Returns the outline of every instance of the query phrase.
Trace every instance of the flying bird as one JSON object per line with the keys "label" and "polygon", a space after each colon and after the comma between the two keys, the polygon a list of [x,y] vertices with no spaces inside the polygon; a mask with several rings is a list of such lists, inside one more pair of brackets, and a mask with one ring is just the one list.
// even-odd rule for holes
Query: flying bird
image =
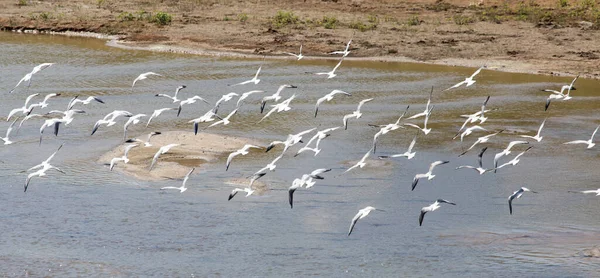
{"label": "flying bird", "polygon": [[323,168],[321,169],[317,169],[312,172],[309,174],[304,174],[301,178],[297,178],[293,180],[292,186],[288,189],[289,203],[291,208],[293,208],[293,195],[295,191],[305,185],[307,189],[311,187],[316,183],[313,179],[324,179],[324,177],[320,176],[322,174],[331,171],[331,169],[327,169]]}
{"label": "flying bird", "polygon": [[420,130],[426,135],[430,133],[431,132],[431,128],[427,128],[427,124],[432,111],[434,108],[434,106],[432,106],[429,111],[430,112],[426,114],[425,117],[423,128],[415,124],[411,123],[407,123],[403,124],[406,126],[410,126],[416,128]]}
{"label": "flying bird", "polygon": [[338,63],[331,71],[327,72],[319,72],[314,74],[319,75],[327,75],[327,78],[330,79],[336,77],[334,76],[338,76],[334,73],[341,64],[344,59],[342,58]]}
{"label": "flying bird", "polygon": [[372,149],[369,149],[369,151],[354,165],[347,169],[344,173],[348,172],[358,167],[362,168],[367,165],[366,164],[365,162],[368,157],[370,156]]}
{"label": "flying bird", "polygon": [[349,49],[350,45],[352,41],[352,38],[351,41],[350,39],[346,45],[345,50],[341,51],[335,51],[328,53],[331,55],[343,54],[342,58],[348,56],[350,52]]}
{"label": "flying bird", "polygon": [[177,117],[180,115],[182,108],[183,105],[187,105],[195,103],[198,100],[202,101],[208,104],[210,103],[201,97],[196,95],[197,96],[194,96],[185,100],[180,101],[179,103]]}
{"label": "flying bird", "polygon": [[258,79],[258,76],[262,68],[262,64],[258,69],[255,75],[252,79],[245,81],[232,85],[230,86],[246,85],[244,84],[254,83],[255,85],[259,83],[260,81],[260,79]]}
{"label": "flying bird", "polygon": [[15,124],[18,119],[17,117],[11,124],[8,128],[5,137],[0,137],[1,140],[4,141],[4,145],[8,145],[13,143],[10,139],[9,137],[11,132],[12,131]]}
{"label": "flying bird", "polygon": [[541,141],[543,137],[541,136],[541,132],[544,126],[547,119],[547,117],[541,124],[538,130],[536,135],[535,136],[523,135],[519,135],[521,136],[519,137],[528,138],[538,141],[536,142],[540,142]]}
{"label": "flying bird", "polygon": [[428,100],[425,108],[424,112],[419,113],[412,116],[406,119],[415,119],[420,117],[425,116],[429,113],[430,109],[431,100],[433,91],[433,86],[432,86]]}
{"label": "flying bird", "polygon": [[185,192],[188,188],[187,189],[186,184],[190,176],[195,169],[196,168],[192,168],[186,175],[183,180],[182,185],[181,187],[174,187],[172,186],[162,187],[161,190],[172,189],[179,190],[181,194],[182,193]]}
{"label": "flying bird", "polygon": [[344,129],[347,130],[348,119],[353,118],[359,119],[362,115],[361,111],[360,111],[362,106],[366,103],[373,100],[373,98],[368,98],[370,99],[364,99],[360,101],[357,107],[357,109],[350,114],[348,114],[343,117],[343,121]]}
{"label": "flying bird", "polygon": [[234,97],[238,96],[240,95],[234,92],[230,92],[232,93],[225,94],[216,102],[214,108],[213,107],[213,112],[216,114],[221,103],[230,101]]}
{"label": "flying bird", "polygon": [[[305,146],[300,149],[294,156],[298,156],[301,153],[305,151],[313,151],[315,156],[319,154],[321,150],[319,147],[321,140],[322,140],[329,136],[331,132],[339,128],[340,127],[332,127],[334,128],[329,128],[319,131],[307,142]],[[316,147],[311,148],[309,147],[313,141],[315,141],[316,139],[315,146]]]}
{"label": "flying bird", "polygon": [[92,131],[91,134],[92,135],[97,131],[100,125],[104,124],[108,127],[116,124],[116,119],[121,116],[127,117],[131,117],[134,115],[133,114],[127,111],[120,110],[116,110],[108,114],[102,119],[97,121],[94,126]]}
{"label": "flying bird", "polygon": [[215,119],[214,117],[218,118],[222,120],[222,118],[217,115],[211,110],[210,110],[204,114],[204,115],[200,117],[189,121],[188,123],[194,123],[194,133],[196,136],[198,131],[199,125],[199,123],[210,122],[214,121]]}
{"label": "flying bird", "polygon": [[446,203],[452,205],[457,205],[454,203],[443,199],[439,199],[429,206],[425,207],[424,206],[421,210],[419,218],[419,225],[422,226],[425,214],[428,212],[432,212],[440,208],[440,204],[442,203]]}
{"label": "flying bird", "polygon": [[154,111],[150,117],[146,125],[147,128],[148,126],[153,119],[156,118],[164,112],[166,111],[173,110],[180,110],[177,108],[173,108],[169,107],[167,108],[163,108],[154,110]]}
{"label": "flying bird", "polygon": [[282,153],[285,153],[289,147],[291,147],[298,143],[303,143],[302,141],[302,137],[307,134],[315,130],[317,128],[310,128],[312,129],[305,130],[300,132],[296,134],[289,134],[285,141],[274,141],[269,144],[266,149],[266,152],[270,151],[273,148],[277,145],[281,145],[280,144],[284,145],[284,149]]}
{"label": "flying bird", "polygon": [[230,123],[230,118],[237,113],[238,109],[237,107],[236,109],[231,112],[225,117],[218,121],[208,126],[207,128],[209,128],[220,124],[227,125]]}
{"label": "flying bird", "polygon": [[230,166],[232,159],[236,156],[241,155],[245,155],[249,153],[249,149],[254,148],[261,149],[261,147],[249,144],[246,144],[240,149],[236,151],[229,154],[226,164],[226,172]]}
{"label": "flying bird", "polygon": [[34,93],[36,94],[32,94],[27,97],[23,107],[19,108],[12,109],[9,113],[7,117],[6,121],[9,121],[13,115],[14,115],[19,112],[20,112],[24,115],[29,115],[35,107],[33,104],[28,106],[28,105],[31,100],[32,99],[38,95],[40,94],[38,93]]}
{"label": "flying bird", "polygon": [[150,132],[152,133],[148,134],[146,141],[141,140],[136,138],[129,139],[124,142],[129,143],[137,142],[145,144],[144,145],[144,147],[149,147],[153,145],[150,142],[150,138],[156,135],[159,135],[163,133],[159,132]]}
{"label": "flying bird", "polygon": [[483,136],[478,138],[476,142],[475,142],[465,151],[459,155],[459,157],[464,155],[469,151],[475,147],[476,145],[488,142],[490,138],[499,134],[505,130],[500,130],[500,131],[490,134]]}
{"label": "flying bird", "polygon": [[481,131],[486,131],[488,130],[478,125],[476,125],[465,129],[461,134],[460,132],[456,134],[453,138],[454,139],[458,137],[460,134],[461,142],[462,142],[464,137],[468,136],[469,135],[473,132],[478,130]]}
{"label": "flying bird", "polygon": [[283,97],[279,94],[286,88],[297,88],[297,86],[286,84],[279,86],[278,90],[272,95],[264,97],[263,98],[261,102],[261,109],[260,107],[261,115],[263,112],[267,101],[273,101],[277,102],[278,101]]}
{"label": "flying bird", "polygon": [[405,157],[410,160],[411,159],[416,155],[416,152],[412,152],[412,150],[414,147],[416,143],[417,135],[415,135],[409,146],[407,151],[404,153],[400,154],[396,154],[389,156],[379,156],[380,159],[401,157]]}
{"label": "flying bird", "polygon": [[146,79],[150,76],[154,75],[155,76],[161,76],[163,75],[152,72],[141,73],[136,79],[135,78],[132,84],[132,91],[133,89],[133,88],[138,81]]}
{"label": "flying bird", "polygon": [[161,155],[167,153],[171,148],[182,145],[180,144],[169,144],[159,148],[159,149],[154,156],[150,166],[149,170],[152,170],[157,161],[160,156]]}
{"label": "flying bird", "polygon": [[600,187],[599,189],[593,190],[577,191],[568,191],[574,193],[593,194],[596,194],[596,196],[600,196]]}
{"label": "flying bird", "polygon": [[167,94],[157,94],[154,96],[159,97],[164,97],[170,99],[175,103],[180,101],[180,99],[178,99],[178,94],[182,89],[186,88],[186,85],[181,85],[177,87],[175,92],[173,96],[171,96]]}
{"label": "flying bird", "polygon": [[467,165],[458,166],[456,169],[463,169],[463,168],[476,170],[480,175],[482,175],[490,171],[495,170],[493,169],[487,169],[483,168],[482,162],[482,158],[484,153],[487,149],[487,147],[484,147],[481,151],[478,156],[478,167]]}
{"label": "flying bird", "polygon": [[577,140],[564,143],[565,144],[587,144],[587,149],[590,149],[594,147],[596,145],[593,142],[594,137],[600,127],[600,124],[594,131],[592,134],[591,138],[588,140]]}
{"label": "flying bird", "polygon": [[55,152],[46,159],[46,160],[39,164],[30,168],[26,171],[32,171],[38,169],[40,169],[37,171],[29,174],[26,179],[24,187],[24,192],[26,192],[30,182],[31,178],[36,177],[34,176],[42,177],[46,175],[46,171],[52,169],[62,173],[65,174],[65,172],[58,168],[50,164],[50,162],[61,148],[63,147],[62,143]]}
{"label": "flying bird", "polygon": [[351,96],[351,94],[340,90],[333,90],[333,91],[318,99],[315,106],[315,112],[314,116],[316,117],[318,112],[319,106],[322,102],[327,101],[331,101],[336,94],[343,94],[347,96]]}
{"label": "flying bird", "polygon": [[477,81],[473,79],[476,77],[474,76],[478,75],[485,66],[483,66],[478,69],[469,77],[465,78],[465,80],[458,83],[449,88],[444,90],[445,91],[452,89],[457,88],[463,85],[464,84],[466,84],[465,87],[468,87],[472,85]]}
{"label": "flying bird", "polygon": [[507,155],[508,155],[512,152],[510,151],[515,145],[522,144],[529,144],[529,142],[525,141],[513,141],[508,144],[508,145],[503,151],[496,154],[495,153],[494,162],[494,172],[495,174],[498,168],[498,162],[501,157]]}
{"label": "flying bird", "polygon": [[239,192],[245,192],[248,194],[244,197],[247,197],[251,195],[256,191],[248,187],[243,189],[237,188],[233,189],[228,198],[228,202],[229,201]]}
{"label": "flying bird", "polygon": [[515,198],[519,198],[524,194],[522,193],[527,192],[538,193],[536,192],[524,187],[522,187],[518,190],[513,192],[513,194],[508,197],[509,211],[512,216],[512,203]]}
{"label": "flying bird", "polygon": [[136,114],[136,115],[129,117],[128,121],[125,123],[123,128],[124,130],[124,136],[123,138],[124,142],[127,138],[127,134],[128,128],[132,123],[134,125],[139,123],[140,122],[142,117],[146,117],[148,115],[144,114]]}
{"label": "flying bird", "polygon": [[[105,104],[105,102],[99,98],[94,96],[90,96],[84,100],[81,100],[77,98],[80,96],[75,96],[69,102],[67,110],[71,110],[77,103],[80,103],[84,105],[88,105],[89,104],[93,101],[95,101],[99,103]],[[46,100],[45,98],[44,103]]]}
{"label": "flying bird", "polygon": [[124,155],[120,157],[116,157],[112,159],[111,160],[109,166],[110,171],[112,171],[117,162],[123,161],[126,165],[129,161],[128,154],[131,149],[138,146],[137,144],[129,144],[125,146],[124,151]]}
{"label": "flying bird", "polygon": [[413,179],[411,191],[414,191],[415,187],[416,187],[419,180],[419,179],[424,178],[428,178],[426,179],[431,180],[436,176],[432,174],[433,172],[433,170],[436,166],[446,164],[450,162],[448,161],[436,161],[432,163],[431,164],[427,173],[423,174],[419,174],[415,175],[414,179]]}
{"label": "flying bird", "polygon": [[53,65],[55,63],[43,63],[33,68],[33,70],[25,75],[9,93],[11,93],[23,82],[27,82],[27,89],[29,89],[33,75]]}
{"label": "flying bird", "polygon": [[301,60],[304,56],[302,53],[302,45],[301,45],[299,50],[299,54],[292,53],[288,52],[285,52],[285,54],[293,56],[297,58],[297,60]]}
{"label": "flying bird", "polygon": [[260,90],[254,90],[243,93],[240,97],[239,96],[236,106],[236,108],[239,108],[241,105],[243,100],[244,100],[250,96],[251,95],[257,93],[264,93],[264,91]]}
{"label": "flying bird", "polygon": [[295,94],[289,98],[275,105],[271,105],[272,109],[260,119],[258,123],[262,122],[262,121],[268,117],[273,113],[276,112],[278,113],[291,110],[290,104],[293,99],[295,98]]}
{"label": "flying bird", "polygon": [[496,169],[499,169],[509,165],[516,166],[520,161],[520,157],[523,155],[533,147],[528,147],[526,150],[520,153],[516,156],[510,161],[503,164],[497,167],[499,168]]}
{"label": "flying bird", "polygon": [[359,211],[353,218],[350,225],[348,235],[349,237],[352,232],[358,220],[366,217],[371,211],[375,210],[384,211],[380,209],[377,209],[371,206],[367,206]]}

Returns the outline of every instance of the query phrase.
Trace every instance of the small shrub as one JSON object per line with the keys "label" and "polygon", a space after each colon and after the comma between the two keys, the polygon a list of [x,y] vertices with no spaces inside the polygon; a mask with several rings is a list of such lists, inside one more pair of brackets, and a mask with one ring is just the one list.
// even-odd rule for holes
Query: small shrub
{"label": "small shrub", "polygon": [[563,8],[568,7],[569,3],[568,4],[568,0],[559,0],[557,1],[557,5],[559,8]]}
{"label": "small shrub", "polygon": [[474,20],[472,17],[460,15],[454,15],[453,18],[454,23],[458,25],[466,25],[470,24],[474,22]]}
{"label": "small shrub", "polygon": [[366,31],[375,29],[377,26],[376,24],[366,24],[361,21],[355,21],[351,23],[350,23],[349,27],[353,29],[360,30],[358,31],[364,32]]}
{"label": "small shrub", "polygon": [[247,21],[249,17],[248,16],[246,13],[243,13],[238,15],[238,20],[243,23]]}
{"label": "small shrub", "polygon": [[28,5],[28,1],[26,0],[19,0],[17,4],[17,6],[26,6]]}
{"label": "small shrub", "polygon": [[139,21],[151,21],[151,13],[147,12],[143,10],[140,10],[135,13],[136,20],[137,19]]}
{"label": "small shrub", "polygon": [[410,17],[407,22],[407,25],[412,26],[416,26],[421,24],[421,21],[418,16],[414,15],[415,16]]}
{"label": "small shrub", "polygon": [[121,12],[117,17],[118,20],[122,22],[127,21],[131,21],[135,20],[135,16],[130,12]]}
{"label": "small shrub", "polygon": [[47,12],[43,12],[39,14],[39,18],[45,21],[49,20],[52,16],[51,13]]}
{"label": "small shrub", "polygon": [[581,0],[579,4],[580,8],[584,10],[593,9],[595,6],[596,5],[595,0]]}
{"label": "small shrub", "polygon": [[271,24],[273,28],[280,28],[289,25],[293,25],[298,23],[299,21],[298,17],[292,12],[290,11],[278,11],[271,21]]}
{"label": "small shrub", "polygon": [[378,19],[377,15],[369,15],[368,17],[368,21],[369,23],[377,25],[379,23],[379,19]]}
{"label": "small shrub", "polygon": [[323,26],[326,29],[335,29],[336,25],[337,25],[338,21],[334,16],[324,16],[322,20],[319,21],[319,25]]}
{"label": "small shrub", "polygon": [[230,21],[231,20],[226,14],[223,19],[223,21]]}
{"label": "small shrub", "polygon": [[157,12],[152,18],[152,22],[153,22],[159,25],[167,25],[171,23],[172,21],[172,15],[168,13],[164,12]]}

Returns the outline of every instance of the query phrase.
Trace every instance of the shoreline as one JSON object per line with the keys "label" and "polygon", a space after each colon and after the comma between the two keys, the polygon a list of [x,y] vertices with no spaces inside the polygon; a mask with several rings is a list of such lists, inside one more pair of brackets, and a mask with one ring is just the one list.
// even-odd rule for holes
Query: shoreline
{"label": "shoreline", "polygon": [[[262,54],[256,54],[249,51],[243,51],[224,48],[220,49],[213,49],[155,43],[148,43],[128,41],[124,40],[125,36],[104,34],[100,33],[84,31],[52,31],[32,29],[25,29],[23,30],[10,30],[4,32],[11,32],[35,35],[54,35],[71,37],[90,38],[105,40],[107,46],[129,50],[146,51],[215,57],[223,57],[247,59],[260,59],[264,58],[272,60],[291,60],[296,58],[287,55],[283,52]],[[385,62],[410,63],[436,65],[440,65],[452,67],[466,67],[477,68],[483,65],[495,68],[494,70],[512,73],[520,73],[555,76],[574,76],[578,74],[565,71],[552,71],[544,70],[532,63],[526,62],[495,58],[481,59],[447,58],[432,60],[427,60],[423,61],[404,56],[385,56],[355,57],[350,56],[343,59],[354,61]],[[311,60],[336,60],[341,59],[338,57],[326,56],[307,56],[302,59]],[[581,73],[581,78],[594,79],[600,79],[600,75],[591,73]]]}

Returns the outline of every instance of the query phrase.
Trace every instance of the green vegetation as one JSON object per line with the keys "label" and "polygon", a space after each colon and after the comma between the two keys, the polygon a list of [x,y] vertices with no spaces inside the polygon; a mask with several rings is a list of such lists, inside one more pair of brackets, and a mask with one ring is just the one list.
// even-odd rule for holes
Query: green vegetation
{"label": "green vegetation", "polygon": [[415,15],[411,17],[407,20],[407,25],[412,26],[416,26],[421,24],[421,21],[417,15]]}
{"label": "green vegetation", "polygon": [[242,13],[238,15],[238,20],[243,23],[247,21],[249,17],[246,13]]}
{"label": "green vegetation", "polygon": [[135,16],[131,13],[129,12],[121,12],[117,17],[118,20],[122,22],[125,21],[131,21],[135,20]]}
{"label": "green vegetation", "polygon": [[151,21],[159,25],[167,25],[171,23],[172,21],[172,15],[168,13],[164,12],[158,12],[153,16]]}
{"label": "green vegetation", "polygon": [[564,8],[568,6],[569,5],[568,0],[558,0],[557,2],[557,6],[560,8]]}
{"label": "green vegetation", "polygon": [[26,6],[28,5],[28,1],[26,0],[19,0],[17,4],[19,6]]}
{"label": "green vegetation", "polygon": [[271,27],[275,29],[277,29],[290,25],[294,25],[300,22],[298,17],[292,12],[290,11],[278,11],[276,15],[272,18],[271,23]]}
{"label": "green vegetation", "polygon": [[467,25],[475,22],[474,18],[470,17],[471,16],[458,15],[454,15],[452,18],[455,24],[460,25]]}
{"label": "green vegetation", "polygon": [[377,28],[377,25],[375,24],[366,24],[361,21],[357,20],[349,24],[349,27],[353,29],[359,30],[359,31],[363,32],[375,29]]}
{"label": "green vegetation", "polygon": [[158,12],[155,14],[150,13],[143,10],[139,10],[134,14],[130,12],[121,12],[117,17],[118,20],[122,22],[131,21],[145,21],[159,25],[169,25],[172,21],[172,15],[164,12]]}
{"label": "green vegetation", "polygon": [[322,26],[326,29],[335,29],[336,26],[339,21],[333,16],[324,16],[319,22],[318,20],[318,25]]}

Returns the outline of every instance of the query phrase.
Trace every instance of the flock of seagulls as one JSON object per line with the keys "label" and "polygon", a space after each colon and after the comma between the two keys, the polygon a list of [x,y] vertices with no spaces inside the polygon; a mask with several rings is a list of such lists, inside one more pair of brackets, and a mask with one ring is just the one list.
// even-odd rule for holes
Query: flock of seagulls
{"label": "flock of seagulls", "polygon": [[[208,111],[199,117],[188,121],[193,124],[194,133],[221,125],[227,125],[238,120],[233,118],[245,102],[252,102],[251,97],[265,93],[260,90],[252,90],[242,93],[233,92],[225,94],[213,104],[201,97],[179,98],[179,94],[187,86],[181,85],[176,88],[174,95],[158,94],[154,96],[168,99],[170,103],[178,106],[157,109],[149,116],[145,114],[136,114],[123,110],[115,110],[96,122],[92,128],[90,136],[95,134],[102,125],[109,127],[117,124],[120,118],[126,118],[123,128],[124,155],[110,159],[109,170],[113,170],[119,163],[129,163],[128,153],[138,146],[151,147],[150,139],[162,133],[155,131],[148,134],[146,140],[134,138],[128,139],[128,128],[141,122],[144,118],[148,118],[145,126],[149,127],[153,119],[160,117],[164,113],[173,113],[177,110],[177,117],[181,116],[183,106],[190,105],[200,101],[202,105],[208,105]],[[360,100],[356,109],[342,117],[341,125],[322,129],[313,128],[294,134],[289,134],[285,140],[271,142],[268,146],[246,145],[228,155],[225,166],[225,172],[231,168],[234,158],[250,154],[252,149],[270,151],[283,146],[280,154],[249,177],[249,183],[247,187],[233,189],[227,199],[231,200],[240,192],[244,192],[246,197],[253,195],[257,191],[253,184],[259,179],[276,169],[278,162],[290,148],[298,144],[305,145],[296,151],[294,157],[306,152],[312,152],[314,158],[321,152],[320,143],[335,132],[342,132],[349,129],[349,120],[362,118],[361,108],[367,103],[376,100],[373,98]],[[59,117],[43,120],[40,130],[40,146],[45,128],[52,127],[57,136],[60,124],[67,125],[77,116],[86,112],[73,107],[77,105],[107,104],[97,96],[89,96],[83,100],[76,96],[70,100],[65,111],[54,110],[44,114],[32,114],[32,110],[46,108],[50,99],[61,95],[48,93],[40,103],[30,104],[39,94],[35,93],[26,98],[23,106],[11,110],[7,117],[7,121],[15,117],[7,130],[5,137],[0,137],[5,145],[12,144],[10,137],[19,116],[24,117],[19,126],[25,121],[32,118],[58,114]],[[428,136],[433,129],[427,126],[435,107],[432,101],[434,91],[432,87],[423,111],[406,117],[410,107],[393,123],[372,126],[380,129],[374,135],[372,147],[367,150],[361,159],[340,174],[366,167],[370,162],[369,157],[377,151],[377,138],[396,130],[414,128],[418,130],[404,154],[378,155],[378,159],[401,158],[412,159],[418,154],[414,150],[418,137]],[[489,147],[482,148],[479,153],[477,165],[461,165],[455,169],[473,169],[480,175],[491,173],[508,166],[515,166],[533,146],[529,146],[505,163],[501,163],[504,157],[511,155],[513,148],[543,140],[542,132],[548,118],[541,123],[535,135],[518,135],[527,140],[512,140],[506,148],[494,155],[493,166],[485,169],[483,156]],[[494,111],[486,108],[490,96],[483,103],[481,109],[472,114],[459,115],[466,119],[454,137],[462,142],[467,140],[472,133],[490,132],[477,138],[461,156],[480,145],[487,143],[504,130],[490,130],[481,125],[487,121],[486,113]],[[292,94],[284,99],[284,90],[298,87],[284,84],[278,87],[274,94],[255,99],[260,105],[257,110],[264,115],[257,124],[276,113],[284,113],[293,109],[292,103],[297,94]],[[324,174],[333,170],[329,168],[320,168],[294,179],[288,190],[288,200],[290,207],[294,208],[294,194],[297,190],[312,188],[317,181],[325,179]],[[50,163],[62,147],[62,144],[53,154],[41,163],[30,168],[24,186],[26,192],[33,177],[44,177],[48,170],[55,170],[61,173],[67,174]],[[548,109],[551,100],[567,100],[572,98],[571,94],[578,76],[571,83],[563,86],[560,91],[544,89],[543,91],[552,93],[548,98],[544,110]],[[411,182],[411,191],[415,190],[420,180],[433,180],[436,167],[451,163],[447,160],[438,160],[431,163],[427,172],[416,174]],[[338,96],[350,97],[354,95],[336,88],[315,101],[314,118],[318,116],[320,106]],[[345,57],[350,54],[351,39],[343,50],[331,52],[330,55],[342,55],[341,59],[331,71],[313,73],[319,76],[324,75],[329,79],[334,78]],[[35,67],[20,80],[10,93],[14,93],[21,84],[25,82],[29,91],[33,76],[55,64],[45,63]],[[180,146],[176,141],[159,147],[148,167],[148,171],[152,171],[158,164],[161,156]],[[436,198],[434,203],[421,209],[418,219],[419,225],[423,225],[425,214],[439,209],[441,204],[458,205],[445,199]],[[372,210],[384,211],[368,205],[359,211],[352,219],[348,232],[348,237],[353,232],[358,221],[368,216]],[[444,92],[474,85],[476,76],[487,66],[482,66],[464,80],[442,91]],[[509,214],[513,214],[513,201],[520,198],[525,191],[535,193],[524,186],[508,197]],[[258,78],[264,65],[260,65],[252,79],[231,85],[236,87],[256,85],[262,81]],[[161,190],[178,190],[181,194],[187,190],[186,183],[196,168],[191,168],[184,178],[181,187],[170,186],[162,187]],[[158,78],[164,75],[152,72],[141,73],[134,79],[131,87],[133,91],[136,84],[151,77]],[[595,146],[594,137],[600,127],[598,125],[589,140],[575,140],[563,144],[585,144],[589,150]],[[237,98],[236,108],[226,114],[219,111],[221,105]],[[301,60],[304,56],[300,45],[299,53],[286,53]],[[594,190],[574,191],[584,193],[594,193],[600,196],[600,189]],[[306,144],[302,139],[312,134]],[[422,124],[418,124],[414,121],[423,118]]]}

